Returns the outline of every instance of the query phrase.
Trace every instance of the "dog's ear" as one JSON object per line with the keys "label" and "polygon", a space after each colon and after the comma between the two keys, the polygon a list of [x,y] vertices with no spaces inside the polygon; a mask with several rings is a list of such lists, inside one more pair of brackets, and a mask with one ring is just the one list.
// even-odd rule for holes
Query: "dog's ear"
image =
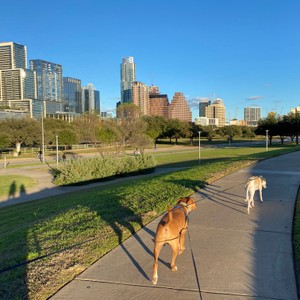
{"label": "dog's ear", "polygon": [[190,204],[194,204],[195,203],[194,199],[189,196],[187,198],[187,202],[186,203],[190,205]]}

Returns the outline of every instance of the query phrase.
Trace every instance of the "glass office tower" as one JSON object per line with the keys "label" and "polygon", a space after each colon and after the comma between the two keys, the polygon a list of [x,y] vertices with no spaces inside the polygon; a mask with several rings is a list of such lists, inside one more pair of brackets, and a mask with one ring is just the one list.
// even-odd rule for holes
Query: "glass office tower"
{"label": "glass office tower", "polygon": [[131,57],[126,57],[122,59],[122,62],[120,66],[121,84],[121,103],[132,102],[132,82],[136,81],[136,67],[134,62],[134,58],[130,56]]}

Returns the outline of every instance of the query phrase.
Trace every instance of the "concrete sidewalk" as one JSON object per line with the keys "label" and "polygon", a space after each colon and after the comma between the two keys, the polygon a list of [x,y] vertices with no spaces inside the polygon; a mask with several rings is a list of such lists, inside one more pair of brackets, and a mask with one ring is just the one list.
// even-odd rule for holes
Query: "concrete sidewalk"
{"label": "concrete sidewalk", "polygon": [[[282,299],[287,300],[298,299],[294,269],[291,237],[294,205],[300,181],[300,153],[296,152],[263,161],[219,180],[194,195],[198,203],[198,209],[191,213],[185,253],[177,258],[178,272],[171,272],[169,264],[172,255],[168,245],[163,248],[160,255],[157,286],[153,286],[151,281],[153,260],[153,239],[159,218],[151,223],[105,256],[55,294],[51,300],[70,299],[141,299],[145,300],[160,299],[203,299],[207,300],[226,299]],[[267,180],[267,189],[263,190],[264,202],[256,201],[256,205],[247,216],[244,185],[248,177],[254,175],[263,175]]]}

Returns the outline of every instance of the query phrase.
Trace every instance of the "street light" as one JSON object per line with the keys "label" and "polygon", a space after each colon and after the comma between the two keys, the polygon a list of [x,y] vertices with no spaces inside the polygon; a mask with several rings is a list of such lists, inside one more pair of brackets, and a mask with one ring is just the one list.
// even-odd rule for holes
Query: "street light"
{"label": "street light", "polygon": [[201,147],[200,137],[201,135],[201,131],[198,131],[199,137],[199,148],[198,146],[199,150],[199,163],[200,165],[201,153],[201,149],[200,151]]}
{"label": "street light", "polygon": [[58,152],[58,135],[56,135],[56,160],[57,170],[58,168],[59,157]]}
{"label": "street light", "polygon": [[268,134],[269,130],[266,130],[266,151],[268,151]]}
{"label": "street light", "polygon": [[44,116],[44,107],[42,110],[42,121],[41,119],[42,123],[42,162],[45,163],[44,154],[46,153],[44,153],[45,151],[45,147],[44,143],[45,145],[44,136],[44,124],[43,120]]}

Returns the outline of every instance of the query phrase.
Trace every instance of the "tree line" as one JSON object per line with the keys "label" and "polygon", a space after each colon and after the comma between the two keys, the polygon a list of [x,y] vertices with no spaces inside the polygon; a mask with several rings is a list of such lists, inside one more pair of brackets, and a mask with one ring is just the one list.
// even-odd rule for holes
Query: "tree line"
{"label": "tree line", "polygon": [[92,144],[98,149],[100,154],[104,155],[108,148],[115,153],[120,153],[129,146],[143,151],[144,148],[156,146],[158,140],[163,138],[177,143],[179,138],[188,138],[193,145],[193,140],[199,138],[199,131],[201,134],[201,138],[205,138],[209,141],[221,137],[231,141],[236,137],[253,138],[257,135],[266,135],[266,130],[268,130],[268,135],[271,145],[273,136],[279,136],[282,142],[288,136],[297,143],[300,129],[300,114],[292,114],[282,117],[270,112],[267,118],[259,120],[257,128],[233,125],[223,127],[205,126],[198,125],[192,122],[187,122],[176,119],[165,119],[159,116],[143,116],[139,117],[133,116],[129,117],[125,115],[114,119],[102,119],[95,114],[88,114],[84,115],[70,123],[62,120],[49,118],[43,118],[43,125],[41,120],[37,120],[28,118],[16,119],[5,119],[0,121],[0,149],[14,147],[16,152],[21,152],[21,146],[41,147],[42,141],[42,126],[44,129],[44,142],[47,147],[56,146],[56,135],[60,145],[66,146],[76,144]]}

